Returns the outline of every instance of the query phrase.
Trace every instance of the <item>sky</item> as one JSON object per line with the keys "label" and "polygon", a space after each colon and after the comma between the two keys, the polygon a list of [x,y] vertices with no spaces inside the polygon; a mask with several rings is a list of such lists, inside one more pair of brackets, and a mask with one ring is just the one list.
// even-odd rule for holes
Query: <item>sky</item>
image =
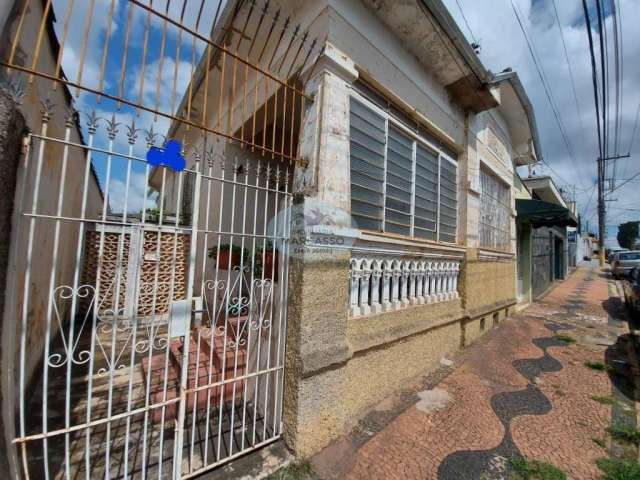
{"label": "sky", "polygon": [[[553,176],[560,187],[575,189],[579,212],[585,227],[588,221],[589,231],[597,232],[596,159],[598,155],[598,148],[592,74],[587,32],[581,0],[513,0],[521,14],[521,18],[548,82],[550,94],[565,130],[569,149],[566,145],[523,34],[517,20],[510,0],[443,0],[470,43],[476,41],[481,45],[480,58],[486,67],[495,73],[509,67],[517,71],[534,106],[544,158],[549,167],[538,165],[534,172]],[[615,0],[621,24],[623,77],[622,81],[621,124],[619,131],[619,154],[631,153],[631,157],[617,161],[616,177],[622,180],[640,172],[640,132],[636,134],[634,144],[630,145],[632,133],[640,98],[640,31],[634,22],[640,15],[640,0]],[[607,245],[616,246],[617,225],[625,221],[640,220],[640,177],[606,196],[613,201],[607,203]],[[613,21],[609,0],[604,0],[609,46],[613,45]],[[594,0],[588,0],[595,46],[599,46],[595,5]],[[610,53],[610,72],[611,98],[615,98],[613,87],[614,82],[613,57]],[[614,107],[612,102],[611,110],[610,138],[614,138]],[[567,55],[574,79],[576,94],[573,93]],[[568,56],[564,51],[561,32],[564,37]],[[556,18],[553,1],[557,9],[559,24]],[[596,51],[598,67],[601,59]]]}
{"label": "sky", "polygon": [[[126,0],[53,0],[52,4],[56,17],[55,29],[63,48],[62,67],[67,78],[86,87],[148,106],[155,110],[169,114],[175,113],[188,87],[190,79],[206,47],[205,41],[190,35],[189,30],[208,38],[220,0],[156,0],[152,3],[154,11],[164,14],[186,28],[182,29]],[[155,146],[161,146],[170,124],[170,119],[106,98],[72,88],[76,109],[79,113],[86,140],[88,136],[87,120],[92,111],[99,118],[93,146],[107,150],[109,143],[108,126],[110,120],[116,131],[112,147],[113,151],[141,159],[145,158],[151,131]],[[143,208],[155,208],[157,195],[148,191],[146,184],[145,162],[133,160],[129,171],[127,158],[115,155],[111,159],[111,167],[107,168],[107,155],[95,152],[92,157],[102,190],[108,192],[109,204],[113,212],[138,213]],[[122,64],[126,57],[126,67],[122,76]],[[89,34],[84,42],[85,30]]]}
{"label": "sky", "polygon": [[[443,0],[469,41],[480,43],[480,58],[489,70],[499,72],[509,67],[517,71],[534,106],[545,162],[535,168],[536,174],[554,175],[557,185],[572,193],[574,188],[583,225],[593,232],[597,231],[596,173],[597,137],[591,66],[586,29],[581,0],[514,0],[549,86],[549,92],[565,131],[568,147],[564,140],[514,12],[511,0]],[[81,83],[93,88],[99,88],[103,60],[105,65],[103,83],[106,92],[144,103],[167,113],[174,111],[186,89],[192,72],[206,45],[178,28],[126,0],[95,0],[92,13],[89,1],[75,1],[69,21],[71,26],[66,38],[62,65],[68,78],[77,79],[79,65],[84,61]],[[640,102],[640,31],[632,22],[640,13],[640,0],[616,0],[622,30],[623,68],[619,154],[632,153],[630,158],[618,160],[616,168],[617,178],[625,179],[640,171],[640,132],[630,146],[634,123]],[[147,131],[166,132],[169,120],[87,93],[77,92],[76,108],[85,114],[94,110],[101,119],[95,142],[98,147],[107,148],[106,120],[113,118],[119,123],[114,145],[115,150],[125,153],[129,151],[127,131],[134,121],[137,137],[130,149],[134,156],[144,157],[147,149]],[[220,0],[155,0],[152,8],[207,37]],[[608,194],[607,243],[614,245],[619,222],[640,219],[640,178]],[[116,211],[125,210],[126,161],[121,158],[113,160],[109,184],[112,208]],[[126,210],[139,211],[146,195],[144,168],[142,162],[133,162]],[[62,37],[67,7],[73,0],[53,0],[53,6],[57,17],[56,30]],[[93,160],[104,190],[106,184],[106,155],[96,155]],[[611,46],[613,36],[610,0],[605,0],[606,25]],[[598,46],[594,0],[588,0],[592,17],[594,42]],[[124,50],[127,54],[126,74],[122,81],[121,68]],[[574,96],[569,69],[562,41],[563,37],[576,91]],[[82,40],[89,19],[87,48],[83,53]],[[103,47],[110,28],[107,53]],[[610,61],[611,82],[613,86],[613,61]],[[114,14],[109,28],[108,22],[111,8]],[[162,136],[156,136],[156,144],[162,143]],[[613,139],[614,121],[609,130]]]}

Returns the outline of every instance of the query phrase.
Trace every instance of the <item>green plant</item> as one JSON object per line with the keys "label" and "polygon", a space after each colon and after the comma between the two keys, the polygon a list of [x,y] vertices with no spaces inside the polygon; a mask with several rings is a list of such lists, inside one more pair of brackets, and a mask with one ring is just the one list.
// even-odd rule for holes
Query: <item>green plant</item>
{"label": "green plant", "polygon": [[602,449],[607,450],[607,445],[605,440],[601,438],[593,437],[592,440],[595,444],[602,448]]}
{"label": "green plant", "polygon": [[615,405],[617,402],[613,397],[609,396],[599,396],[593,395],[595,396],[591,396],[591,399],[601,404],[606,405]]}
{"label": "green plant", "polygon": [[597,361],[585,361],[584,366],[593,370],[600,371],[604,371],[608,370],[608,368],[604,363]]}
{"label": "green plant", "polygon": [[640,431],[635,428],[631,426],[619,423],[607,428],[607,430],[613,438],[619,440],[631,443],[635,445],[640,446]]}
{"label": "green plant", "polygon": [[267,477],[267,480],[306,480],[312,478],[312,466],[307,462],[303,462],[301,463],[292,463],[272,474]]}
{"label": "green plant", "polygon": [[564,472],[553,465],[548,463],[537,461],[531,461],[521,457],[515,457],[509,460],[512,470],[511,478],[514,480],[566,480],[567,476]]}
{"label": "green plant", "polygon": [[554,338],[565,343],[570,344],[575,343],[576,341],[574,338],[568,335],[562,334],[558,334],[554,335]]}
{"label": "green plant", "polygon": [[603,472],[604,476],[603,480],[640,480],[640,464],[633,461],[610,458],[603,458],[596,461],[596,463],[599,469]]}
{"label": "green plant", "polygon": [[636,241],[639,235],[639,226],[640,222],[636,221],[631,221],[624,223],[620,224],[618,228],[617,239],[619,244],[622,248],[633,249]]}

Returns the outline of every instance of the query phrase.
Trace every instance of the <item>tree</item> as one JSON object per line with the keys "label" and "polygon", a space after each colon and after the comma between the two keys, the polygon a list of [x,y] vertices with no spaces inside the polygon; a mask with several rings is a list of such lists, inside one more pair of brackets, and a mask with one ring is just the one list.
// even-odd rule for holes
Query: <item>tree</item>
{"label": "tree", "polygon": [[639,221],[631,221],[620,224],[618,230],[617,239],[620,247],[629,249],[633,249],[638,238],[639,234]]}

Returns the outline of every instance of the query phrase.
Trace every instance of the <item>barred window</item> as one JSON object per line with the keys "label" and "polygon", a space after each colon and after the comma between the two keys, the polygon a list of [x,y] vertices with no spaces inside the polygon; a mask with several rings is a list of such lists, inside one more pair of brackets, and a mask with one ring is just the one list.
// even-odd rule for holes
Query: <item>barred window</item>
{"label": "barred window", "polygon": [[510,190],[508,186],[494,175],[481,168],[480,173],[481,189],[480,230],[480,246],[497,250],[510,251],[510,227],[511,219]]}
{"label": "barred window", "polygon": [[454,243],[456,239],[457,215],[457,165],[417,134],[417,128],[400,122],[386,111],[372,106],[364,99],[352,97],[350,104],[350,155],[352,224],[354,228],[392,233]]}

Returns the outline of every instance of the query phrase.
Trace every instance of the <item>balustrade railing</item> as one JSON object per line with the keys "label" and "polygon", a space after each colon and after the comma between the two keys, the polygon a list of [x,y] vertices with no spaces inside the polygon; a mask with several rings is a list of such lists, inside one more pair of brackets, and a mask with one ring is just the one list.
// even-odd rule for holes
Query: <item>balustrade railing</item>
{"label": "balustrade railing", "polygon": [[352,257],[350,267],[350,315],[355,317],[402,309],[412,305],[430,304],[458,299],[458,281],[460,266],[460,260],[422,260]]}

